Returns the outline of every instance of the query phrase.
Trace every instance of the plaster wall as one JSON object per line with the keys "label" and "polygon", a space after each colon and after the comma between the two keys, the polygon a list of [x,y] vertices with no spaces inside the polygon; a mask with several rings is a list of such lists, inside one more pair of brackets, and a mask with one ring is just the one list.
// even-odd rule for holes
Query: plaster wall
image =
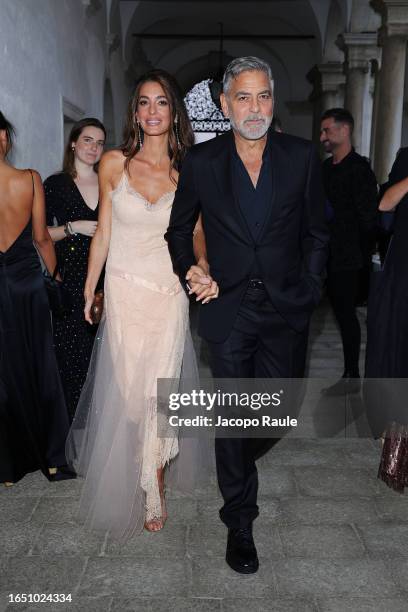
{"label": "plaster wall", "polygon": [[60,168],[64,143],[63,107],[76,119],[74,115],[93,116],[103,120],[103,110],[105,71],[105,48],[106,14],[102,7],[97,10],[88,10],[81,0],[39,0],[28,2],[24,0],[0,0],[0,50],[2,57],[0,64],[0,108],[15,126],[17,135],[13,161],[17,167],[32,167],[38,170],[44,178]]}

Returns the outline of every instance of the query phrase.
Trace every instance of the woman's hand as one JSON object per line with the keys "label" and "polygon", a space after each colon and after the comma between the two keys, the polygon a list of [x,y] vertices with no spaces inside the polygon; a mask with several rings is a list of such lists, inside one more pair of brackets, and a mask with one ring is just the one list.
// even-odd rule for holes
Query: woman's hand
{"label": "woman's hand", "polygon": [[218,298],[219,292],[219,288],[217,283],[212,278],[208,272],[209,268],[207,263],[205,266],[196,264],[190,267],[186,275],[186,279],[189,283],[190,287],[190,294],[194,293],[196,296],[196,301],[202,301],[203,305],[207,303],[212,299]]}
{"label": "woman's hand", "polygon": [[[210,287],[206,290],[205,294],[206,296],[204,300],[203,298],[202,304],[205,304],[214,299],[218,298],[219,292],[219,287],[216,281],[212,280]],[[205,296],[200,296],[203,297]]]}
{"label": "woman's hand", "polygon": [[86,288],[85,287],[84,296],[85,300],[84,315],[85,320],[92,325],[93,323],[91,316],[91,309],[94,301],[95,293],[94,291],[91,291]]}
{"label": "woman's hand", "polygon": [[82,220],[72,221],[71,224],[72,230],[76,233],[91,237],[93,237],[96,231],[98,225],[97,221]]}

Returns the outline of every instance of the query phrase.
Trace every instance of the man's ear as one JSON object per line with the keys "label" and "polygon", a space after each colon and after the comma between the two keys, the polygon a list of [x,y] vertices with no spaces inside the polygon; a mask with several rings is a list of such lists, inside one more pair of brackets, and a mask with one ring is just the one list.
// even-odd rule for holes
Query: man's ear
{"label": "man's ear", "polygon": [[224,93],[221,93],[220,96],[220,102],[222,111],[225,117],[228,118],[229,116],[229,111],[227,102],[226,97]]}

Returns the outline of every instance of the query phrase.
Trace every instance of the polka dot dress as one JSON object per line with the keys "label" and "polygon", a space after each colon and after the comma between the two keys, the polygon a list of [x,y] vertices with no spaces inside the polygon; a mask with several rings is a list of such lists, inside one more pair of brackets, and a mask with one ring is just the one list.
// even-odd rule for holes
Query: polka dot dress
{"label": "polka dot dress", "polygon": [[[66,316],[61,320],[54,319],[53,323],[54,343],[61,377],[64,389],[69,416],[72,421],[86,376],[92,351],[96,328],[85,322],[83,313],[84,303],[83,293],[87,272],[88,257],[91,238],[80,234],[56,242],[55,244],[59,265],[64,277],[64,282],[72,298],[73,310],[71,314]],[[50,176],[44,183],[46,201],[47,223],[50,227],[56,223],[60,226],[69,221],[84,220],[97,220],[98,208],[94,211],[88,207],[71,176],[64,173],[60,173]]]}

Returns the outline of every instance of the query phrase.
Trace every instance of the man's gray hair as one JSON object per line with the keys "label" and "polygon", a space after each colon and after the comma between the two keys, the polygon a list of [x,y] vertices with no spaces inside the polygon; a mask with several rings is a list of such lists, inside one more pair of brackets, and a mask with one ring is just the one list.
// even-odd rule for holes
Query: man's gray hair
{"label": "man's gray hair", "polygon": [[272,94],[274,87],[274,82],[271,69],[268,63],[261,59],[254,56],[247,56],[234,59],[230,62],[225,71],[223,78],[223,91],[225,94],[229,91],[231,81],[239,76],[242,72],[249,71],[261,71],[267,74],[271,84]]}

